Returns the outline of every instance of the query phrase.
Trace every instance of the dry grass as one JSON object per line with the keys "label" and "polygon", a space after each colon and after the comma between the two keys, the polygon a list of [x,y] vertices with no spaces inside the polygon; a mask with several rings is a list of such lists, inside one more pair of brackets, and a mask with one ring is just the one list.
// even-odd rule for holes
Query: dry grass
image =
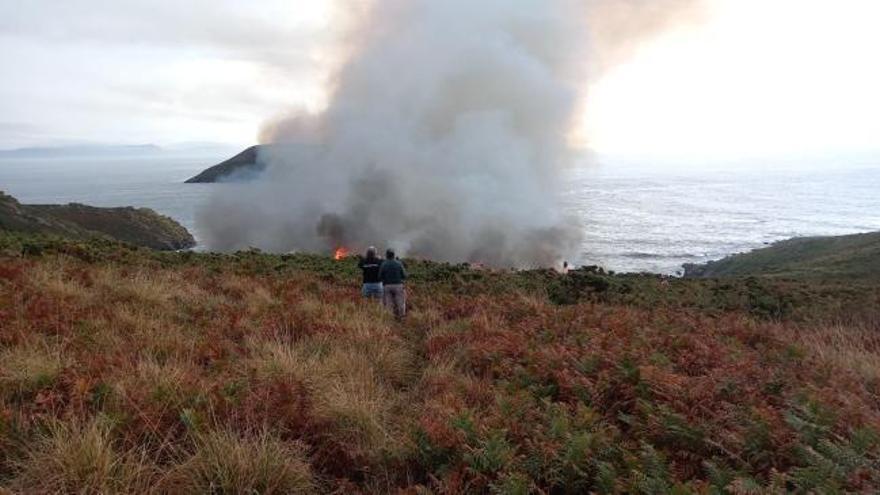
{"label": "dry grass", "polygon": [[164,481],[163,489],[176,493],[269,494],[305,494],[315,492],[316,486],[305,452],[304,446],[295,442],[283,442],[265,432],[247,436],[241,436],[233,432],[219,430],[200,436],[196,441],[195,453],[180,463]]}
{"label": "dry grass", "polygon": [[76,298],[82,295],[85,289],[81,281],[70,278],[67,274],[72,261],[63,257],[59,257],[38,266],[28,272],[28,276],[30,283],[36,286],[42,287],[45,292],[61,299],[68,298]]}
{"label": "dry grass", "polygon": [[793,339],[797,342],[808,352],[822,361],[836,368],[853,371],[868,381],[880,384],[880,325],[864,323],[859,325],[848,324],[828,325],[817,327],[800,327],[792,332]]}
{"label": "dry grass", "polygon": [[156,467],[150,464],[145,455],[136,451],[122,452],[114,446],[110,428],[97,419],[84,424],[76,420],[67,422],[53,421],[33,440],[26,457],[15,465],[16,474],[9,485],[13,490],[30,493],[68,493],[72,494],[145,493],[150,490],[150,482],[156,476]]}
{"label": "dry grass", "polygon": [[51,386],[55,383],[67,364],[66,360],[59,349],[54,349],[44,342],[28,342],[18,346],[5,349],[0,352],[0,391],[5,395],[13,395],[21,397],[29,397],[38,391]]}
{"label": "dry grass", "polygon": [[17,491],[44,493],[397,493],[721,493],[734,491],[870,492],[880,486],[877,400],[880,343],[874,326],[811,326],[805,330],[788,323],[767,323],[744,312],[712,313],[666,305],[644,308],[591,301],[560,308],[543,294],[468,285],[466,294],[450,285],[412,285],[408,321],[396,324],[380,306],[360,301],[356,281],[320,271],[283,271],[253,254],[234,267],[144,262],[87,262],[53,254],[32,260],[0,259],[0,484]]}
{"label": "dry grass", "polygon": [[278,339],[262,340],[250,339],[248,345],[252,350],[249,364],[259,381],[280,377],[301,382],[312,397],[312,416],[332,426],[334,440],[348,449],[350,455],[355,458],[375,460],[399,448],[400,428],[395,416],[406,404],[407,394],[400,388],[416,375],[413,366],[414,357],[380,318],[379,324],[355,323],[357,316],[351,314],[339,315],[335,309],[329,308],[324,320],[339,330],[332,335],[315,335],[293,342]]}

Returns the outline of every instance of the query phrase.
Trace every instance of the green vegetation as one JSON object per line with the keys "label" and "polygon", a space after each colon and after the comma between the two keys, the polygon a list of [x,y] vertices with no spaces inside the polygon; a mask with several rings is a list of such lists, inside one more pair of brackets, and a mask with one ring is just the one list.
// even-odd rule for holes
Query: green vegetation
{"label": "green vegetation", "polygon": [[356,262],[313,255],[272,255],[251,251],[226,255],[153,251],[105,239],[73,241],[47,236],[0,234],[0,487],[22,492],[107,493],[816,493],[876,492],[880,485],[880,344],[880,288],[865,280],[856,284],[764,278],[675,280],[645,275],[615,275],[588,268],[563,276],[547,271],[479,271],[464,266],[409,260],[411,315],[399,324],[381,308],[359,297]]}
{"label": "green vegetation", "polygon": [[880,281],[880,232],[832,237],[797,238],[779,242],[769,247],[742,254],[731,256],[721,260],[703,265],[687,265],[686,270],[688,277],[726,277],[761,276],[781,278],[866,279],[876,282]]}
{"label": "green vegetation", "polygon": [[79,204],[57,205],[23,205],[14,198],[0,191],[0,232],[18,232],[36,234],[52,234],[75,239],[88,239],[96,237],[110,238],[149,248],[164,250],[173,250],[189,248],[195,246],[195,240],[185,228],[172,219],[145,208],[137,209],[129,207],[121,208],[99,208]]}

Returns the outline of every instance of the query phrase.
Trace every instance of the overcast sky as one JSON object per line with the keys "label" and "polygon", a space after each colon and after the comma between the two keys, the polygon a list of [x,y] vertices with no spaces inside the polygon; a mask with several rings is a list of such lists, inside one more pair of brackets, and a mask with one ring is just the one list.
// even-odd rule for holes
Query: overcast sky
{"label": "overcast sky", "polygon": [[260,122],[285,109],[315,101],[319,89],[317,50],[325,41],[326,10],[319,1],[262,0],[258,2],[231,0],[0,0],[0,62],[3,68],[0,87],[0,148],[85,142],[133,143],[161,143],[204,140],[242,144],[254,142]]}
{"label": "overcast sky", "polygon": [[[324,69],[321,51],[332,42],[327,28],[332,25],[326,0],[0,0],[0,148],[78,143],[165,143],[203,141],[242,145],[255,142],[261,123],[295,106],[320,107]],[[876,52],[880,44],[880,0],[705,0],[712,6],[704,24],[671,31],[636,52],[630,61],[609,73],[591,90],[583,125],[575,134],[600,151],[640,150],[649,153],[679,153],[688,148],[718,154],[734,148],[757,152],[829,151],[861,151],[880,148],[880,62]]]}

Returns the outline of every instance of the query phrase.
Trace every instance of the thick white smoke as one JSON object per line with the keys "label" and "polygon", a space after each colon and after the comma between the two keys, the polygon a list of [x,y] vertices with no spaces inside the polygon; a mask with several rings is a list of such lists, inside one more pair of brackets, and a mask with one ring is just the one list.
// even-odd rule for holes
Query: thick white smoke
{"label": "thick white smoke", "polygon": [[475,261],[500,266],[549,266],[576,249],[581,234],[558,208],[561,172],[572,160],[569,137],[587,81],[625,44],[615,41],[616,34],[637,30],[624,36],[628,43],[685,6],[683,0],[375,0],[360,14],[345,40],[349,53],[335,76],[327,110],[317,115],[296,114],[266,127],[265,142],[276,144],[263,150],[268,169],[261,180],[215,196],[199,217],[208,248],[226,250],[252,246],[274,251],[329,251],[341,246],[360,250],[368,245],[395,246],[400,254],[452,261]]}

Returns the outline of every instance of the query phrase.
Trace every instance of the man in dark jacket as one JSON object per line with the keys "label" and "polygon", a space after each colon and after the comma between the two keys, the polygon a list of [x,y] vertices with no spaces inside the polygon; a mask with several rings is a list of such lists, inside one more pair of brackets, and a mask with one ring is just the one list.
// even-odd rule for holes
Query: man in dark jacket
{"label": "man in dark jacket", "polygon": [[381,300],[383,296],[383,285],[379,278],[379,271],[383,261],[377,255],[375,247],[369,247],[365,257],[360,260],[358,265],[363,273],[363,279],[362,294],[364,298]]}
{"label": "man in dark jacket", "polygon": [[386,307],[392,310],[396,318],[399,320],[403,319],[406,313],[406,293],[405,288],[406,272],[403,265],[396,257],[394,250],[388,249],[386,252],[386,260],[381,264],[378,277],[380,282],[382,282],[384,291],[383,296],[383,300]]}

